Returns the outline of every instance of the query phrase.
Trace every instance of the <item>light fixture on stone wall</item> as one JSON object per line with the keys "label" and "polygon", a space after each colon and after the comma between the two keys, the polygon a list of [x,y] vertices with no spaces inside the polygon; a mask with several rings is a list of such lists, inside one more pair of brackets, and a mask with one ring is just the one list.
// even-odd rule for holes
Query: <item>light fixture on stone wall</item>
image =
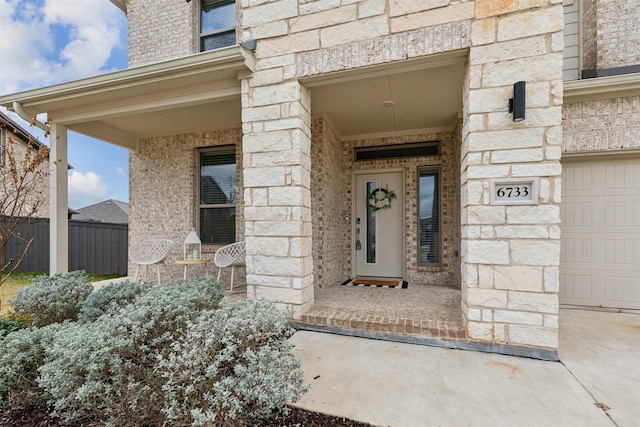
{"label": "light fixture on stone wall", "polygon": [[188,234],[185,240],[184,245],[184,260],[201,260],[201,241],[198,236],[195,230],[193,227]]}
{"label": "light fixture on stone wall", "polygon": [[526,82],[524,81],[519,81],[514,84],[513,94],[513,98],[509,99],[509,112],[513,114],[513,122],[519,122],[525,120]]}

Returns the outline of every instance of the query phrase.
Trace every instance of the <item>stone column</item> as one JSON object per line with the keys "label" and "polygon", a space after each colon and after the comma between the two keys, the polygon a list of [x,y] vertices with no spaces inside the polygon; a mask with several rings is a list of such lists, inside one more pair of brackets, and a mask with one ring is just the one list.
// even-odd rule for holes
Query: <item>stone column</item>
{"label": "stone column", "polygon": [[[562,44],[563,18],[561,0],[540,1],[498,2],[491,0],[476,0],[476,19],[472,24],[469,63],[464,90],[464,121],[461,159],[461,211],[462,307],[469,339],[488,343],[543,348],[554,352],[558,345],[558,283],[560,248],[559,212],[561,164]],[[533,205],[496,205],[491,203],[491,182],[495,179],[531,179],[539,181],[539,196]],[[525,121],[514,123],[508,110],[508,101],[513,95],[513,83],[524,80],[527,85]]]}
{"label": "stone column", "polygon": [[260,70],[242,81],[243,159],[245,235],[247,252],[246,277],[249,298],[276,301],[291,309],[294,318],[298,318],[303,311],[313,304],[314,293],[313,288],[312,237],[310,186],[310,96],[307,90],[296,80],[282,81],[282,70],[274,63],[275,69]]}

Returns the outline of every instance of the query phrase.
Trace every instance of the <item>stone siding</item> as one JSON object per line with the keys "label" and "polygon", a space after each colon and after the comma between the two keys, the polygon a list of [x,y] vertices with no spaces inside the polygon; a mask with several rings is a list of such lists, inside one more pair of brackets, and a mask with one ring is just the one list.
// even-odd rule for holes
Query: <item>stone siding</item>
{"label": "stone siding", "polygon": [[[470,59],[464,89],[461,192],[462,230],[462,307],[470,340],[557,349],[558,275],[560,240],[559,225],[562,85],[563,11],[560,1],[501,2],[476,0],[476,20],[472,23]],[[539,180],[540,191],[536,206],[492,205],[490,201],[491,180],[498,178],[531,178]],[[504,102],[512,95],[513,83],[519,80],[527,81],[527,119],[516,124],[504,109]]]}
{"label": "stone siding", "polygon": [[[174,264],[175,259],[183,257],[183,243],[190,229],[196,227],[198,220],[198,148],[231,145],[236,146],[237,195],[242,193],[242,149],[241,142],[242,134],[240,129],[211,131],[141,139],[138,152],[130,152],[129,165],[130,174],[129,219],[129,243],[133,244],[142,240],[156,238],[172,239],[176,243],[167,262],[174,277],[182,277],[182,267]],[[243,205],[242,197],[238,197],[236,203],[236,241],[243,240],[244,236]],[[202,253],[213,260],[213,255],[218,246],[202,246]],[[200,267],[190,266],[190,273],[203,273]],[[244,269],[238,269],[240,282],[244,282]],[[135,272],[135,265],[129,264],[129,273]],[[211,274],[215,269],[211,262],[209,268]],[[222,280],[227,279],[228,270]]]}
{"label": "stone siding", "polygon": [[563,105],[563,153],[578,153],[611,150],[640,149],[640,96],[585,101],[572,103]]}

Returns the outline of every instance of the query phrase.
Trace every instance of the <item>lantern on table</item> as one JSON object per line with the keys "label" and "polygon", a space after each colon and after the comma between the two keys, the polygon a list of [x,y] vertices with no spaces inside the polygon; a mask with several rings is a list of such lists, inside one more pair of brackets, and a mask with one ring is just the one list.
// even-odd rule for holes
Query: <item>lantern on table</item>
{"label": "lantern on table", "polygon": [[184,245],[184,260],[201,260],[201,241],[198,236],[195,230],[193,227],[188,234],[185,240]]}

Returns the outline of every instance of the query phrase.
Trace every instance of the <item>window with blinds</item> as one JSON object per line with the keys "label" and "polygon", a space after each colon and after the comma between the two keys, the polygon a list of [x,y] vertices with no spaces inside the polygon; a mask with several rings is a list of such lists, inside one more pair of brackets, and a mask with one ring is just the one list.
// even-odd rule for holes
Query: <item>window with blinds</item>
{"label": "window with blinds", "polygon": [[203,244],[227,244],[235,241],[235,230],[236,188],[236,160],[235,147],[221,147],[219,148],[202,150],[199,154],[199,230],[200,238]]}
{"label": "window with blinds", "polygon": [[201,51],[205,51],[212,50],[232,45],[236,43],[235,25],[236,16],[235,1],[231,0],[201,0],[201,18],[200,22],[201,26],[200,31]]}
{"label": "window with blinds", "polygon": [[440,203],[440,169],[431,168],[429,169],[419,169],[418,174],[418,203],[419,207],[418,212],[418,260],[420,264],[440,264],[441,260]]}

